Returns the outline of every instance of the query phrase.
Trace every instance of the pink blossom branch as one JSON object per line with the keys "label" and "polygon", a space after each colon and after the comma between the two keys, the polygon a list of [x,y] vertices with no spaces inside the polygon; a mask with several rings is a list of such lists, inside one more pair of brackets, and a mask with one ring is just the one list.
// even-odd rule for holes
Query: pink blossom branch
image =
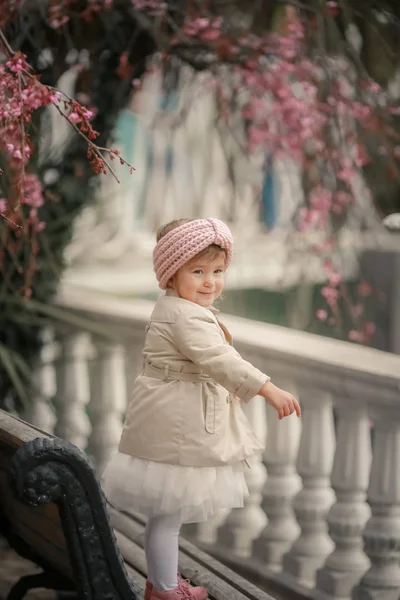
{"label": "pink blossom branch", "polygon": [[[52,104],[60,114],[86,142],[90,165],[96,173],[109,171],[119,183],[119,180],[112,166],[103,154],[108,153],[112,161],[118,156],[121,164],[129,166],[131,172],[135,169],[120,155],[119,150],[97,146],[92,140],[99,135],[90,124],[91,112],[74,100],[52,88],[41,83],[21,52],[14,52],[0,28],[0,47],[3,47],[7,58],[4,64],[0,63],[0,131],[0,150],[6,157],[10,181],[8,197],[0,197],[0,215],[7,227],[0,227],[1,233],[0,271],[3,275],[2,291],[10,288],[15,271],[24,275],[24,283],[21,291],[28,298],[32,292],[31,287],[34,275],[37,268],[37,255],[39,251],[38,234],[45,227],[45,223],[41,222],[38,210],[44,202],[42,187],[36,175],[28,173],[26,168],[29,161],[32,147],[29,136],[29,126],[32,126],[32,115],[37,109]],[[6,256],[10,257],[10,264],[5,274]],[[60,101],[64,103],[65,111],[60,105]],[[23,270],[21,260],[25,266]]]}
{"label": "pink blossom branch", "polygon": [[67,115],[65,115],[58,105],[53,102],[52,104],[63,118],[67,120],[68,122],[73,128],[86,142],[91,149],[94,154],[104,161],[105,164],[118,183],[121,183],[111,166],[107,161],[102,155],[99,148],[79,129],[77,125],[69,120]]}
{"label": "pink blossom branch", "polygon": [[2,43],[7,53],[10,57],[13,56],[14,52],[10,45],[1,28],[0,29],[0,40]]}
{"label": "pink blossom branch", "polygon": [[[131,172],[135,169],[130,163],[120,156],[118,152],[109,148],[101,147],[93,143],[85,133],[70,119],[68,115],[63,112],[56,102],[52,102],[53,105],[59,113],[75,130],[86,142],[91,150],[107,167],[118,183],[121,183],[115,172],[109,163],[102,154],[102,152],[106,152],[112,155],[117,155],[121,163],[124,164],[130,168]],[[62,95],[71,103],[76,102],[66,94],[50,86],[47,86],[55,92]]]}

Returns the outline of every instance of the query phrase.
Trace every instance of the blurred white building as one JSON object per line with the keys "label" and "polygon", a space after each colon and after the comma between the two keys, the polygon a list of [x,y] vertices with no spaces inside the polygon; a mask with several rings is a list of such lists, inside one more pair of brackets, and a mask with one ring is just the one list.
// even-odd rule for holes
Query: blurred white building
{"label": "blurred white building", "polygon": [[[118,293],[148,293],[158,289],[151,267],[151,254],[157,228],[172,219],[184,217],[218,217],[228,222],[235,236],[236,246],[235,258],[228,279],[228,286],[237,288],[256,287],[271,289],[286,287],[302,281],[318,281],[324,278],[320,258],[309,252],[310,237],[296,234],[293,221],[297,208],[303,199],[299,167],[290,161],[270,161],[267,155],[249,156],[244,149],[243,126],[241,122],[221,123],[214,93],[207,74],[195,74],[188,67],[179,70],[179,81],[166,90],[167,81],[156,68],[144,80],[140,89],[134,94],[130,106],[120,114],[115,134],[118,146],[124,158],[137,169],[131,175],[128,167],[113,163],[120,183],[110,174],[104,177],[96,208],[87,209],[77,224],[74,240],[67,253],[72,269],[67,275],[68,281],[100,289],[112,289]],[[336,259],[347,277],[357,270],[357,247],[361,241],[354,234],[354,223],[349,234],[344,233]],[[362,212],[371,212],[371,221],[376,217],[370,204]],[[369,202],[363,195],[360,182],[360,202],[365,204]]]}

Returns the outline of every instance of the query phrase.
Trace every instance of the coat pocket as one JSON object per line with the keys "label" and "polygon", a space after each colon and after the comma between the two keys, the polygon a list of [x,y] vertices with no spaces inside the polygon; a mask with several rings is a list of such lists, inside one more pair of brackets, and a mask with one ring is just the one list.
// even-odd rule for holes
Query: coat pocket
{"label": "coat pocket", "polygon": [[203,384],[202,387],[203,402],[204,408],[204,424],[206,432],[210,434],[214,434],[216,429],[216,400],[214,391],[209,384]]}
{"label": "coat pocket", "polygon": [[224,423],[227,416],[228,409],[228,405],[226,400],[227,396],[227,392],[220,386],[214,382],[203,384],[202,389],[204,416],[204,424],[206,432],[210,434],[220,434],[224,427]]}

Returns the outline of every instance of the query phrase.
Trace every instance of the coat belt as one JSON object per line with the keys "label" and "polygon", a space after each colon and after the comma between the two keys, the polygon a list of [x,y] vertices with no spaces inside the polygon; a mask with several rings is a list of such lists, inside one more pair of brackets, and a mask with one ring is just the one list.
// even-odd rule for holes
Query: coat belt
{"label": "coat belt", "polygon": [[163,368],[156,367],[146,362],[143,369],[143,375],[150,377],[155,378],[166,381],[171,381],[175,380],[193,382],[214,382],[208,375],[200,373],[192,373],[172,371],[168,364]]}

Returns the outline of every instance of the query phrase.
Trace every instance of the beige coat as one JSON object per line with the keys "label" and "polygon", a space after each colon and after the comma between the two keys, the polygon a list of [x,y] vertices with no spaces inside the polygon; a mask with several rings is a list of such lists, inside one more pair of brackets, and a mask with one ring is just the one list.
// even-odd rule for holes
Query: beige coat
{"label": "beige coat", "polygon": [[262,386],[269,378],[242,358],[227,340],[231,341],[230,335],[218,321],[213,311],[178,297],[172,292],[168,292],[157,301],[151,317],[145,342],[143,370],[134,383],[133,396],[128,409],[119,448],[122,453],[159,462],[189,466],[214,466],[238,462],[247,458],[262,450],[262,446],[255,436],[241,408],[239,399],[246,402],[256,395]]}

